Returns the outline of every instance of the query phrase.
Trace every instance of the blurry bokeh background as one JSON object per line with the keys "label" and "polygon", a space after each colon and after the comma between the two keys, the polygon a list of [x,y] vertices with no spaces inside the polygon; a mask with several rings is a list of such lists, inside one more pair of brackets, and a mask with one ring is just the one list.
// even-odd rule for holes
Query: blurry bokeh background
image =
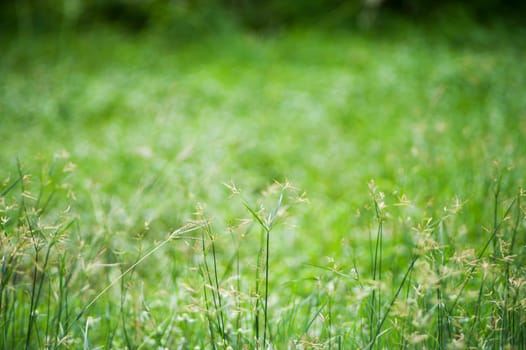
{"label": "blurry bokeh background", "polygon": [[324,221],[307,214],[301,221],[304,226],[337,238],[348,230],[357,206],[369,201],[367,184],[373,179],[396,197],[407,194],[424,207],[431,201],[447,201],[455,196],[480,198],[469,203],[482,206],[494,161],[515,171],[523,165],[526,100],[521,93],[526,85],[524,27],[522,23],[525,5],[519,1],[426,1],[422,0],[376,1],[293,1],[43,0],[2,1],[0,4],[1,54],[0,131],[4,149],[0,157],[8,174],[13,172],[16,158],[31,164],[34,158],[51,159],[55,153],[67,152],[78,166],[77,188],[94,186],[130,211],[122,220],[157,222],[163,229],[176,226],[190,218],[197,203],[207,203],[221,214],[228,192],[222,184],[232,182],[255,195],[275,181],[291,181],[315,200],[310,210],[322,213]]}

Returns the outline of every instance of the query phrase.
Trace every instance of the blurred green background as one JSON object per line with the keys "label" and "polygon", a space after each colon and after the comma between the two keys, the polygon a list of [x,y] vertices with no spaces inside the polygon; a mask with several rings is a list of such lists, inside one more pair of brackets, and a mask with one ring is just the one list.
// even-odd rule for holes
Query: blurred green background
{"label": "blurred green background", "polygon": [[[494,160],[519,174],[524,162],[525,103],[525,29],[521,21],[525,4],[519,1],[395,1],[277,1],[49,0],[35,1],[24,0],[1,2],[0,115],[4,151],[0,156],[7,174],[13,173],[16,157],[30,163],[35,156],[50,160],[55,152],[68,151],[78,166],[77,189],[97,185],[107,196],[127,203],[141,201],[126,218],[141,222],[155,218],[163,228],[176,226],[190,217],[197,202],[207,203],[224,218],[222,204],[227,197],[223,184],[232,181],[254,194],[273,182],[289,180],[314,198],[312,211],[321,213],[323,221],[311,215],[302,216],[301,224],[339,237],[348,230],[356,207],[368,201],[367,183],[373,179],[397,196],[408,193],[422,209],[432,200],[443,203],[455,196],[476,198],[469,203],[483,208]],[[178,193],[160,199],[158,193]],[[483,211],[473,210],[474,217],[484,216]],[[172,220],[173,211],[181,218]]]}

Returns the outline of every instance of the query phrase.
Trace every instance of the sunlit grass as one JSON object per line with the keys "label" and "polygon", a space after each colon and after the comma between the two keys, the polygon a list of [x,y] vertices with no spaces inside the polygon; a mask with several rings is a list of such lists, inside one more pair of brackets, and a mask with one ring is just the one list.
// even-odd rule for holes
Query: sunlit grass
{"label": "sunlit grass", "polygon": [[[463,35],[402,26],[393,34],[299,30],[264,36],[233,32],[184,44],[148,33],[135,38],[110,31],[9,40],[0,61],[1,163],[2,273],[0,319],[3,348],[111,347],[254,348],[271,344],[276,348],[475,348],[524,347],[524,192],[526,104],[522,91],[526,85],[525,48],[514,32],[476,27]],[[169,234],[189,224],[202,228],[171,240]]]}

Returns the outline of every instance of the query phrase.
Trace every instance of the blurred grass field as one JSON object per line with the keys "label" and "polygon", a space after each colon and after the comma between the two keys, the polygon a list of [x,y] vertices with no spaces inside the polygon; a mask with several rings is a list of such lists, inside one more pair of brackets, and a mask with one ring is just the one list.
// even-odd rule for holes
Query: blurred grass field
{"label": "blurred grass field", "polygon": [[[2,345],[7,348],[30,344],[30,348],[54,347],[123,348],[263,347],[261,324],[254,326],[262,296],[265,247],[256,214],[279,217],[269,236],[269,336],[264,340],[276,348],[498,348],[499,344],[525,348],[524,271],[524,190],[526,115],[526,48],[523,29],[465,24],[462,31],[449,31],[447,24],[425,27],[398,23],[395,31],[329,31],[302,28],[264,35],[235,31],[183,42],[150,32],[134,36],[105,28],[74,35],[66,33],[2,38],[0,62],[0,119],[2,199],[3,262],[10,256],[21,264],[12,270],[30,276],[31,251],[39,247],[56,248],[57,263],[72,259],[68,302],[52,285],[53,267],[48,274],[39,261],[32,276],[41,276],[47,297],[37,318],[28,317],[32,282],[2,273]],[[518,320],[508,334],[502,331],[501,317],[489,305],[501,299],[490,285],[509,285],[498,277],[504,268],[521,282],[515,286]],[[132,265],[181,225],[207,219],[211,224],[165,245],[138,266]],[[130,266],[135,267],[86,310],[81,309]],[[63,237],[51,245],[46,229],[64,224]],[[458,285],[467,284],[462,310],[456,310]],[[403,275],[413,271],[413,252],[423,253],[410,282]],[[36,226],[43,225],[41,243],[35,243],[31,216]],[[63,303],[70,316],[50,312]],[[280,193],[285,193],[278,211],[273,211]],[[494,270],[480,273],[487,262]],[[20,335],[29,329],[32,339]],[[487,303],[479,297],[489,292]],[[500,256],[506,264],[493,263]],[[397,287],[406,288],[399,298]],[[42,334],[56,336],[52,342]],[[49,324],[58,324],[52,333]]]}

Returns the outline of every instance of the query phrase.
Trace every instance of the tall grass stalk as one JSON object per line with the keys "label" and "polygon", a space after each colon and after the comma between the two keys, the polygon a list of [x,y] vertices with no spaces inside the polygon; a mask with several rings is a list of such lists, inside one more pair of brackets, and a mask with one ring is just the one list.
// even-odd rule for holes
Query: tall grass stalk
{"label": "tall grass stalk", "polygon": [[377,226],[374,250],[372,257],[372,277],[373,283],[379,283],[373,287],[370,299],[370,306],[369,325],[370,329],[369,340],[369,344],[373,345],[377,341],[378,335],[377,331],[379,330],[377,326],[379,324],[381,317],[382,299],[381,295],[383,248],[383,231],[384,219],[385,219],[383,210],[385,205],[384,202],[384,194],[377,191],[375,184],[371,181],[369,187],[373,201]]}
{"label": "tall grass stalk", "polygon": [[384,311],[382,318],[378,322],[374,331],[374,336],[370,343],[366,347],[366,349],[372,349],[376,343],[378,339],[382,334],[381,332],[382,328],[390,313],[394,305],[408,278],[413,270],[414,265],[419,257],[418,255],[414,255],[409,266],[406,271],[402,279],[389,303]]}
{"label": "tall grass stalk", "polygon": [[[215,349],[215,340],[213,324],[211,316],[212,311],[216,321],[218,331],[224,346],[228,343],[228,341],[225,329],[225,322],[219,281],[218,276],[218,270],[215,243],[215,239],[208,221],[207,220],[202,229],[202,244],[203,264],[202,273],[204,281],[203,288],[204,288],[205,306],[206,308],[212,345]],[[211,272],[208,263],[206,244],[207,241],[210,241],[212,251],[213,267],[212,265],[213,272]],[[210,289],[213,303],[213,310],[209,306],[207,289]]]}
{"label": "tall grass stalk", "polygon": [[[265,220],[252,208],[245,202],[244,206],[250,213],[260,226],[264,235],[264,239],[261,243],[260,255],[264,247],[265,256],[264,269],[265,276],[264,281],[265,288],[264,292],[263,319],[263,340],[260,345],[259,340],[258,333],[256,333],[256,337],[258,346],[267,347],[268,313],[268,305],[269,283],[269,267],[270,245],[270,234],[280,211],[283,199],[283,191],[281,191],[275,207],[274,207],[273,211],[269,212]],[[259,269],[257,266],[256,273],[256,332],[259,331],[259,323],[258,310],[259,294],[258,279]],[[259,257],[258,259],[258,267],[259,265]]]}
{"label": "tall grass stalk", "polygon": [[438,277],[438,282],[436,286],[437,308],[437,336],[438,348],[441,350],[446,348],[447,340],[451,335],[449,320],[450,316],[446,307],[446,302],[443,295],[445,290],[445,278],[443,275],[444,268],[446,264],[445,254],[444,250],[446,245],[444,228],[445,224],[443,219],[440,219],[437,225],[438,227],[436,231],[439,236],[438,239],[438,245],[437,249],[433,251],[433,259],[435,268],[435,272]]}

